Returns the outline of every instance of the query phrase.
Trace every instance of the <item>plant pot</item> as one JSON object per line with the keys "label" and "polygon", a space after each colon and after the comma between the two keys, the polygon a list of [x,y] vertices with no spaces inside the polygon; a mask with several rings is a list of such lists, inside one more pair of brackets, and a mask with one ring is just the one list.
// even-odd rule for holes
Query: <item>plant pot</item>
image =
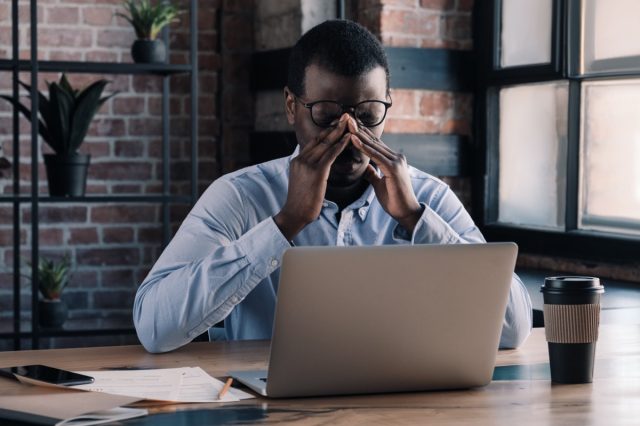
{"label": "plant pot", "polygon": [[87,176],[87,171],[90,161],[90,155],[84,154],[74,154],[65,156],[54,154],[43,154],[46,169],[50,196],[71,196],[75,197],[84,196],[85,192]]}
{"label": "plant pot", "polygon": [[44,328],[61,328],[68,316],[68,309],[66,303],[61,300],[41,300],[38,302],[39,318],[39,325]]}
{"label": "plant pot", "polygon": [[166,47],[163,41],[159,39],[151,40],[138,39],[133,44],[130,52],[135,63],[163,63],[166,61],[167,53]]}

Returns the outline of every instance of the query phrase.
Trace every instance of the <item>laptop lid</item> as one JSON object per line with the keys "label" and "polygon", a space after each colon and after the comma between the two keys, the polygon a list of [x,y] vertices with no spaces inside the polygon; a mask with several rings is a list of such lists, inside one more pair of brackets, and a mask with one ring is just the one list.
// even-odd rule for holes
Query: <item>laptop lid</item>
{"label": "laptop lid", "polygon": [[271,349],[266,394],[271,397],[312,396],[464,388],[485,385],[491,380],[518,247],[512,243],[477,244],[352,247],[295,247],[286,251],[283,258]]}

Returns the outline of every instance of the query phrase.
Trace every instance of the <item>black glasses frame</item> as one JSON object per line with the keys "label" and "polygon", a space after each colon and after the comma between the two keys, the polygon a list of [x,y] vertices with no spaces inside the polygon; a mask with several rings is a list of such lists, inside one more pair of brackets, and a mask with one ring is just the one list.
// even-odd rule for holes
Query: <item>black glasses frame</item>
{"label": "black glasses frame", "polygon": [[[385,111],[381,119],[375,124],[367,125],[363,123],[358,123],[366,127],[371,128],[375,127],[379,125],[385,120],[388,109],[392,106],[392,102],[388,102],[379,100],[365,100],[353,105],[349,105],[343,104],[333,100],[319,100],[311,102],[305,102],[301,99],[295,96],[296,101],[297,101],[304,107],[308,109],[311,119],[316,126],[323,128],[328,128],[333,126],[329,125],[322,125],[316,122],[313,116],[312,109],[314,105],[325,102],[329,102],[340,106],[341,110],[340,116],[346,112],[350,113],[355,111],[358,106],[364,103],[371,102],[377,102],[383,104],[385,107]],[[354,114],[354,118],[358,119],[357,118]]]}

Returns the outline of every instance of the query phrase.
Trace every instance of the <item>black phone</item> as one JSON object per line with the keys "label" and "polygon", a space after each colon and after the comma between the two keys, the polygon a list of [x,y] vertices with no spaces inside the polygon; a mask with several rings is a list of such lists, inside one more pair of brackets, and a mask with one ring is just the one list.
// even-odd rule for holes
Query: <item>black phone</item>
{"label": "black phone", "polygon": [[56,385],[68,386],[93,383],[95,378],[88,376],[44,365],[27,365],[23,366],[0,368],[0,375],[15,378],[19,376]]}

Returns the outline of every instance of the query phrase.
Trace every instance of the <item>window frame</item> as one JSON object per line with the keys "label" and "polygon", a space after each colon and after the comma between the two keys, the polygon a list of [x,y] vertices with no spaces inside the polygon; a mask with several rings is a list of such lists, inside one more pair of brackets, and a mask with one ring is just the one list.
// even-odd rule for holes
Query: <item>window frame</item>
{"label": "window frame", "polygon": [[[581,83],[585,81],[608,80],[624,77],[640,77],[640,70],[590,73],[580,74],[581,20],[582,0],[553,0],[551,61],[547,64],[522,65],[505,68],[500,68],[501,16],[501,0],[490,0],[486,2],[476,2],[474,13],[474,37],[478,71],[474,123],[477,150],[476,169],[472,183],[473,193],[473,214],[488,241],[505,240],[515,241],[523,252],[618,263],[637,261],[640,250],[640,237],[601,231],[579,229],[580,174],[581,92]],[[499,91],[503,86],[562,80],[569,82],[568,108],[565,231],[546,230],[508,224],[498,222],[499,143]]]}

